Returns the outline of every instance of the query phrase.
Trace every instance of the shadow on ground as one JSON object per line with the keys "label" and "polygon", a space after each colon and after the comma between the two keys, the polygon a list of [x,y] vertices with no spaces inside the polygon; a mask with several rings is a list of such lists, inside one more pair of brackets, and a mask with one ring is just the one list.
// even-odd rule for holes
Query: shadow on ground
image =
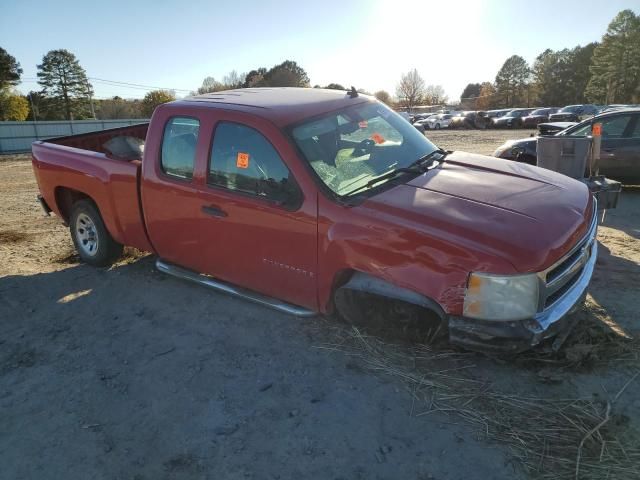
{"label": "shadow on ground", "polygon": [[[452,424],[450,418],[440,413],[418,418],[410,416],[411,400],[402,382],[366,373],[355,358],[316,348],[327,340],[320,319],[300,320],[155,273],[151,256],[107,271],[77,264],[59,272],[0,278],[0,460],[5,478],[69,478],[116,478],[155,479],[172,478],[363,478],[506,479],[519,478],[503,448],[480,441],[468,426]],[[463,450],[465,462],[458,461]]]}

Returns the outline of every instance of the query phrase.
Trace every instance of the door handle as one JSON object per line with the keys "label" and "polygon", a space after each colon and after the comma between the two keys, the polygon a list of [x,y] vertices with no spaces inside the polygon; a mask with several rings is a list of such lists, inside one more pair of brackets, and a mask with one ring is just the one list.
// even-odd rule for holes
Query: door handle
{"label": "door handle", "polygon": [[215,217],[222,218],[227,217],[227,212],[214,205],[205,205],[203,206],[202,207],[202,212],[208,215]]}

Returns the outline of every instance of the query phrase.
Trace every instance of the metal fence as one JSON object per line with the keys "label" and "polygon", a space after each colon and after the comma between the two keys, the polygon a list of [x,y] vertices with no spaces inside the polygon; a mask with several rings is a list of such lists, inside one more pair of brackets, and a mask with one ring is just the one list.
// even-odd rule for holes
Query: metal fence
{"label": "metal fence", "polygon": [[0,154],[29,152],[33,141],[56,137],[72,135],[148,122],[148,119],[119,119],[115,120],[89,120],[67,121],[25,121],[21,122],[15,121],[0,122]]}

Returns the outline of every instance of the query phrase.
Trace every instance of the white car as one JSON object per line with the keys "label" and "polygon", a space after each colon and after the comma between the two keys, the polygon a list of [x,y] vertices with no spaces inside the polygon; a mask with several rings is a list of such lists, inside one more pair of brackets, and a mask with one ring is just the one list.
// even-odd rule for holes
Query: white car
{"label": "white car", "polygon": [[435,129],[437,130],[443,128],[448,128],[452,120],[453,116],[452,114],[439,114],[428,118],[426,121],[430,129]]}

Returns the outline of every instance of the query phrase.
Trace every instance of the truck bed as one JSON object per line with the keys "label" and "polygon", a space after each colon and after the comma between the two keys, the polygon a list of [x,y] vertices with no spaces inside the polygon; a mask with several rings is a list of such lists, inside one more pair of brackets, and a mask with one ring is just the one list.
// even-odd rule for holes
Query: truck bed
{"label": "truck bed", "polygon": [[[141,155],[146,137],[149,123],[140,124],[93,132],[49,139],[44,143],[51,143],[104,154],[108,158],[127,161],[143,159]],[[118,150],[112,146],[117,144],[113,142],[121,139],[134,139],[139,141],[142,147],[138,155],[122,155],[122,149]],[[129,153],[138,153],[130,149]]]}
{"label": "truck bed", "polygon": [[142,159],[141,155],[142,149],[127,148],[127,137],[130,144],[143,146],[149,124],[141,124],[125,127],[34,142],[32,148],[34,171],[43,199],[53,212],[68,223],[71,204],[79,198],[88,197],[98,206],[107,229],[115,241],[147,251],[153,251],[145,230],[139,191]]}

